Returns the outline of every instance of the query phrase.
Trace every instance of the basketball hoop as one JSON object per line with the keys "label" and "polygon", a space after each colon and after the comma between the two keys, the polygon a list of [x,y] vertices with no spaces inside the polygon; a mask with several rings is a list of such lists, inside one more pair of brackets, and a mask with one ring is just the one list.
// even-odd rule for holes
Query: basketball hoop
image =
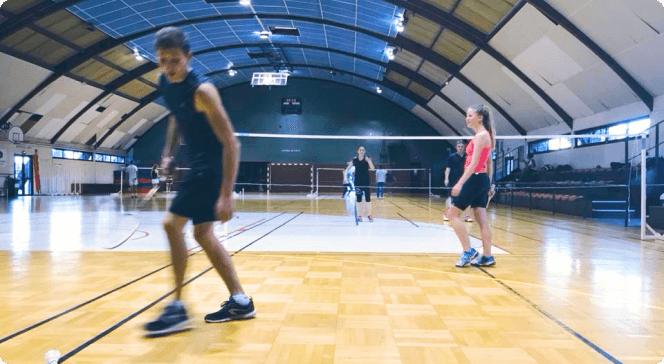
{"label": "basketball hoop", "polygon": [[8,135],[9,141],[13,143],[14,144],[19,144],[24,141],[24,136],[23,132],[20,127],[15,126],[10,129],[9,128]]}

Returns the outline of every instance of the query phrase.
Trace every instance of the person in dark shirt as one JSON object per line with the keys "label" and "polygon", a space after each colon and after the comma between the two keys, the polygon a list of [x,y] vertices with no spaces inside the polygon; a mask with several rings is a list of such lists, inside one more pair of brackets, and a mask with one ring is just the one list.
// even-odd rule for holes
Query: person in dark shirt
{"label": "person in dark shirt", "polygon": [[230,299],[222,304],[221,310],[205,316],[205,322],[221,322],[255,317],[256,312],[252,300],[244,293],[230,256],[214,235],[213,226],[215,221],[227,222],[232,218],[233,210],[232,190],[237,175],[240,147],[230,120],[222,104],[218,90],[210,83],[202,81],[189,65],[192,55],[186,35],[179,29],[167,26],[156,33],[155,48],[161,74],[159,78],[160,90],[171,113],[162,158],[162,168],[170,176],[174,152],[178,145],[179,136],[183,136],[188,152],[188,162],[190,169],[172,203],[163,223],[170,245],[172,262],[175,275],[175,300],[169,303],[160,317],[144,326],[149,336],[156,336],[190,329],[190,323],[181,296],[187,257],[183,228],[189,220],[193,221],[195,239],[205,251],[216,270],[222,278],[231,294]]}
{"label": "person in dark shirt", "polygon": [[[456,144],[456,152],[452,154],[448,157],[445,172],[445,187],[451,187],[456,184],[463,174],[464,170],[464,165],[466,157],[465,150],[465,141],[459,140]],[[451,199],[450,190],[446,190],[447,194],[446,204],[449,208],[451,204]],[[466,212],[465,221],[470,222],[474,221],[468,212]],[[443,221],[449,221],[446,215],[443,213]]]}
{"label": "person in dark shirt", "polygon": [[[371,209],[371,190],[370,185],[369,170],[376,170],[371,160],[368,156],[365,156],[366,151],[363,146],[359,146],[357,150],[357,156],[351,162],[355,169],[355,182],[357,198],[357,209],[358,213],[357,220],[361,222],[362,220],[362,211],[365,211],[370,222],[373,222],[373,215]],[[344,173],[348,173],[351,165],[349,165]],[[363,197],[364,199],[367,202],[363,202]]]}
{"label": "person in dark shirt", "polygon": [[151,180],[153,187],[159,185],[160,180],[160,176],[157,164],[154,164],[151,170],[150,177],[151,175]]}

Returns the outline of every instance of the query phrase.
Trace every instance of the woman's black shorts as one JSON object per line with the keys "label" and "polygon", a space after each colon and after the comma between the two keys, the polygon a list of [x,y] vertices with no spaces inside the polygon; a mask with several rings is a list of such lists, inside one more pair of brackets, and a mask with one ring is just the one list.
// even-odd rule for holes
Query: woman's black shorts
{"label": "woman's black shorts", "polygon": [[465,182],[458,196],[452,198],[452,204],[456,207],[463,211],[469,206],[473,208],[477,207],[486,208],[488,203],[488,197],[490,189],[490,179],[486,173],[475,173]]}

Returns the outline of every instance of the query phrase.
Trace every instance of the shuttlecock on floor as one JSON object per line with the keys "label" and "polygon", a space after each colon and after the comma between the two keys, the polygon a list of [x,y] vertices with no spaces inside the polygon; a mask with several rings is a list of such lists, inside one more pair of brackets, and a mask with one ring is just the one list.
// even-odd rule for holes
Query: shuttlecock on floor
{"label": "shuttlecock on floor", "polygon": [[232,192],[232,196],[235,200],[236,199],[241,197],[240,194],[239,194],[236,192]]}
{"label": "shuttlecock on floor", "polygon": [[45,354],[45,358],[46,364],[58,364],[58,362],[60,358],[60,352],[57,350],[53,349],[48,351]]}

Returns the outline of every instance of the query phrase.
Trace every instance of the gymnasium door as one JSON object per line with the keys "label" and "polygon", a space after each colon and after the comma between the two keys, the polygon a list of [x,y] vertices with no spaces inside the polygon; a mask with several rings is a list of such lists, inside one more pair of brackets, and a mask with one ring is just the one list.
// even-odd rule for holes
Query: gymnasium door
{"label": "gymnasium door", "polygon": [[17,187],[17,195],[20,196],[33,195],[33,173],[32,156],[20,155],[15,155],[14,160],[14,178],[16,179]]}

